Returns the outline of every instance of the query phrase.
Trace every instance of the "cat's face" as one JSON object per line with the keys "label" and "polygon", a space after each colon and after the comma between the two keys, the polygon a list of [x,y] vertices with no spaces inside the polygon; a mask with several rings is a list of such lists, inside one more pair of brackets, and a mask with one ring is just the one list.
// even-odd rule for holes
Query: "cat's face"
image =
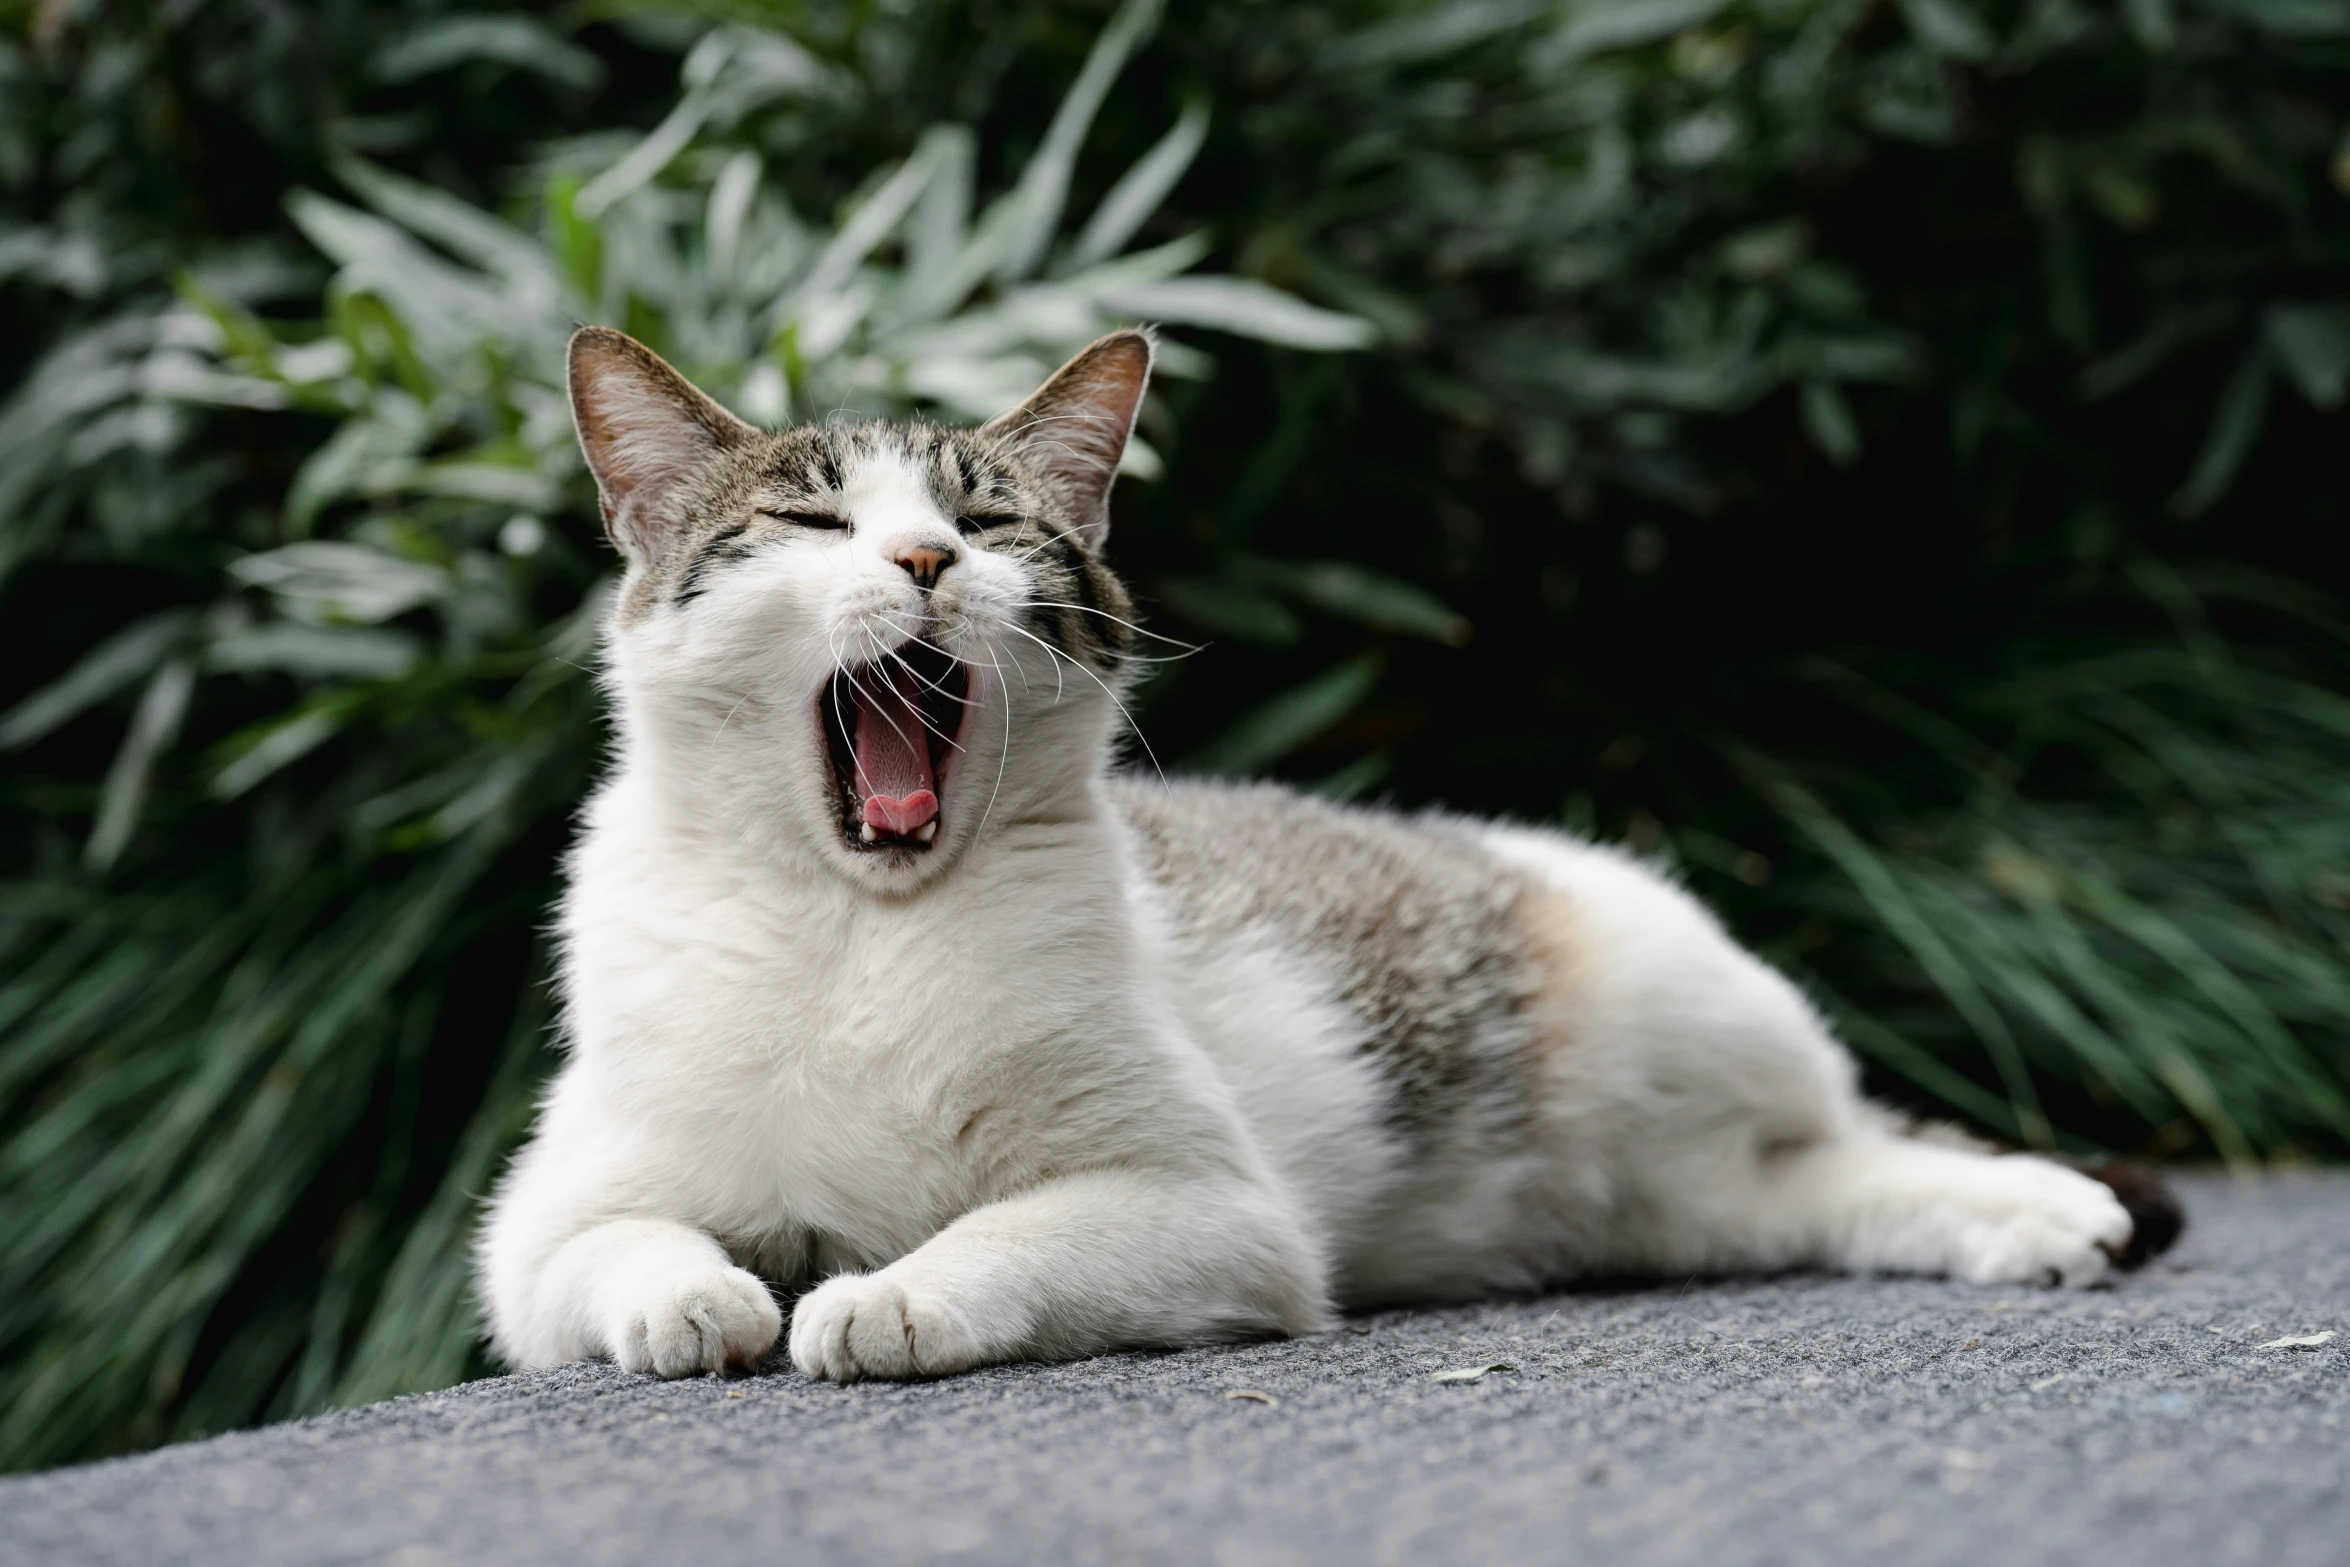
{"label": "cat's face", "polygon": [[766,434],[736,421],[641,345],[614,331],[582,328],[571,345],[572,404],[612,537],[629,561],[607,647],[628,739],[686,808],[786,864],[815,860],[878,893],[907,892],[942,874],[986,834],[1045,827],[1101,765],[1130,631],[1130,601],[1100,558],[1108,489],[1148,376],[1152,345],[1143,333],[1114,333],[1075,358],[1025,404],[977,431],[917,425],[830,425]]}

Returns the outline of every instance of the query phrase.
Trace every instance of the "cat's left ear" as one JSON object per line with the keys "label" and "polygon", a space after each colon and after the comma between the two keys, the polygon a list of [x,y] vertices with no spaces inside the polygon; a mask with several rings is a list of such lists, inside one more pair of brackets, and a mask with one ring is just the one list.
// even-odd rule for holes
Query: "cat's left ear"
{"label": "cat's left ear", "polygon": [[639,562],[655,562],[686,521],[681,504],[693,481],[716,455],[751,439],[758,433],[697,389],[649,348],[617,330],[590,326],[575,331],[568,349],[568,388],[583,453],[598,484],[606,529],[616,546]]}
{"label": "cat's left ear", "polygon": [[1149,378],[1155,351],[1154,337],[1146,330],[1123,330],[1103,337],[1072,358],[1021,405],[989,422],[982,431],[1008,442],[1066,499],[1088,546],[1097,550],[1107,535],[1109,489],[1129,439]]}

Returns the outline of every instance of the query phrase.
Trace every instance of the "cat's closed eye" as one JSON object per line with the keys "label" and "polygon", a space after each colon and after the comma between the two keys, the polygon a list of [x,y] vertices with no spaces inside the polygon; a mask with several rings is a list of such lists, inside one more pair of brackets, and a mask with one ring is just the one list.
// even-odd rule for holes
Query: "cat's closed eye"
{"label": "cat's closed eye", "polygon": [[967,537],[999,527],[1018,524],[1021,520],[1018,516],[989,514],[962,514],[954,518],[954,525],[959,533]]}
{"label": "cat's closed eye", "polygon": [[815,529],[842,530],[849,527],[848,519],[834,514],[796,508],[786,509],[762,509],[762,515],[793,525]]}

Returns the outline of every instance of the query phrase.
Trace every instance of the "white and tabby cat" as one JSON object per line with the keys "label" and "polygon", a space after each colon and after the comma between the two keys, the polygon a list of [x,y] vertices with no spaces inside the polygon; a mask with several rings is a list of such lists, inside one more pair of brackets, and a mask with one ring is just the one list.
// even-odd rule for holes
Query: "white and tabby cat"
{"label": "white and tabby cat", "polygon": [[566,1063],[486,1219],[478,1260],[496,1349],[523,1367],[601,1355],[669,1377],[757,1361],[789,1323],[790,1358],[819,1378],[909,1377],[1010,1360],[1317,1330],[1339,1309],[1534,1288],[1580,1275],[1821,1267],[1944,1273],[1975,1282],[2094,1284],[2133,1243],[2133,1218],[2105,1185],[2052,1163],[1915,1139],[1856,1095],[1853,1064],[1792,986],[1737,946],[1693,900],[1626,855],[1541,830],[1332,807],[1273,788],[1121,781],[1110,770],[1132,606],[1103,560],[1109,487],[1150,372],[1151,339],[1123,331],[1089,347],[1020,408],[975,431],[877,424],[762,433],[738,422],[632,339],[590,327],[571,346],[573,409],[626,570],[605,645],[618,763],[587,809],[561,913]]}

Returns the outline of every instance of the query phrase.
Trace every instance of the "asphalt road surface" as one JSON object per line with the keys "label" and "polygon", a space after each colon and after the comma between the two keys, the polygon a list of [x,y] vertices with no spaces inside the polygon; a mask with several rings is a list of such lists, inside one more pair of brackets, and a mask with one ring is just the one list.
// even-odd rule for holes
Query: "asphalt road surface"
{"label": "asphalt road surface", "polygon": [[[2350,1174],[2182,1182],[2190,1228],[2176,1251],[2111,1289],[2068,1294],[1823,1275],[1593,1288],[1536,1300],[1375,1316],[1305,1341],[993,1370],[927,1385],[822,1386],[789,1372],[664,1384],[595,1364],[509,1378],[0,1484],[0,1560],[51,1563],[877,1563],[1742,1563],[2340,1567],[2350,1562]],[[1446,1381],[1432,1374],[1498,1364],[1509,1367]],[[2331,1343],[2265,1347],[2333,1330]]]}

